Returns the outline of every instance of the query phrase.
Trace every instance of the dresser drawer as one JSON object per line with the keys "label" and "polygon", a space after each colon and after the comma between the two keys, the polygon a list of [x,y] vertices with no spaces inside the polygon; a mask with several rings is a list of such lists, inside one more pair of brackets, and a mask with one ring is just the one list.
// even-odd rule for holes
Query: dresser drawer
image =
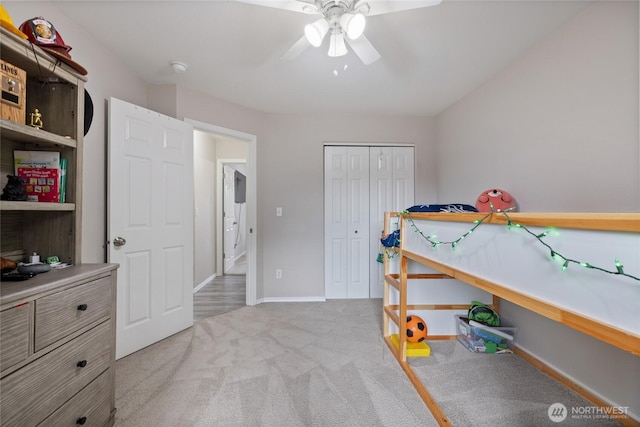
{"label": "dresser drawer", "polygon": [[66,426],[71,427],[82,425],[86,427],[95,426],[101,427],[105,425],[111,416],[111,393],[113,370],[110,369],[102,374],[54,413],[39,425],[43,427],[59,426],[62,427]]}
{"label": "dresser drawer", "polygon": [[0,372],[27,358],[29,349],[29,304],[23,304],[23,305],[11,308],[0,312]]}
{"label": "dresser drawer", "polygon": [[106,321],[64,345],[43,356],[32,363],[0,380],[2,424],[9,426],[32,426],[38,424],[111,366],[111,322]]}
{"label": "dresser drawer", "polygon": [[111,283],[111,278],[107,277],[90,282],[37,300],[35,308],[35,347],[36,352],[64,337],[93,322],[110,316],[112,290]]}

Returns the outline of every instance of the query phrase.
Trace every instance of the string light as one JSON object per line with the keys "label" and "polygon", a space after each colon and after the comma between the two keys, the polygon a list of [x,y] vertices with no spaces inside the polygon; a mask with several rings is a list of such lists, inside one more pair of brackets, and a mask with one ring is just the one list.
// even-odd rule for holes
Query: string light
{"label": "string light", "polygon": [[[425,235],[414,222],[410,215],[409,211],[402,211],[414,232],[429,242],[434,249],[441,245],[450,245],[452,250],[455,250],[459,243],[472,233],[490,217],[495,213],[503,213],[507,219],[507,229],[514,227],[523,230],[537,240],[538,243],[546,247],[549,251],[551,260],[556,260],[560,259],[562,263],[561,271],[563,272],[567,270],[570,264],[576,264],[586,268],[600,271],[605,273],[624,276],[640,282],[640,277],[635,276],[625,273],[621,263],[616,257],[615,262],[616,271],[614,271],[599,267],[586,262],[568,258],[558,252],[542,239],[550,234],[551,230],[547,230],[542,233],[536,234],[523,225],[513,221],[509,216],[507,212],[514,209],[513,207],[501,212],[495,212],[492,205],[490,205],[492,211],[480,219],[474,221],[474,226],[468,231],[455,240],[449,241],[438,241],[436,234]],[[394,251],[389,258],[395,256],[397,252]]]}
{"label": "string light", "polygon": [[435,248],[441,245],[450,245],[454,250],[458,243],[460,242],[473,232],[487,219],[494,213],[492,211],[480,219],[474,221],[474,226],[468,231],[455,240],[446,242],[440,241],[436,239],[438,235],[432,234],[425,236],[422,231],[418,228],[413,220],[410,215],[410,211],[402,211],[403,214],[407,215],[407,219],[409,223],[413,230],[426,240],[431,243],[432,247]]}

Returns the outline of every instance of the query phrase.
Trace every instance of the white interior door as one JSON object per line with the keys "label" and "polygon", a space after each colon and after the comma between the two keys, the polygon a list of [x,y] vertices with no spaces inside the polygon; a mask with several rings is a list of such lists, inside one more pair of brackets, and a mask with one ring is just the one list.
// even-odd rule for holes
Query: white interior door
{"label": "white interior door", "polygon": [[[371,239],[369,260],[376,260],[380,249],[380,239],[384,226],[384,213],[401,211],[414,205],[414,147],[384,147],[370,147],[370,233]],[[382,264],[378,262],[371,262],[370,281],[370,298],[383,298],[383,291],[384,270]]]}
{"label": "white interior door", "polygon": [[224,273],[226,273],[234,266],[235,256],[235,252],[234,243],[238,225],[234,210],[235,206],[234,199],[234,169],[225,164],[223,167],[223,198],[224,226],[223,247]]}
{"label": "white interior door", "polygon": [[344,298],[369,298],[369,147],[348,147],[326,146],[324,162],[325,208],[325,295],[327,299]]}
{"label": "white interior door", "polygon": [[117,301],[116,357],[120,358],[193,325],[193,130],[191,125],[111,97],[109,102],[108,195],[108,210],[109,262],[119,263]]}

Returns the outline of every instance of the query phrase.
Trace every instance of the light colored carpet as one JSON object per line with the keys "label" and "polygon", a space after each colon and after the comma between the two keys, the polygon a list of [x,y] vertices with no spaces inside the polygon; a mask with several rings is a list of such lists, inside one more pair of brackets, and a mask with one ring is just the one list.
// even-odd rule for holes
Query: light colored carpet
{"label": "light colored carpet", "polygon": [[[189,427],[193,426],[248,427],[291,427],[314,426],[341,427],[378,426],[401,427],[433,427],[437,423],[384,342],[382,336],[382,300],[332,300],[327,302],[299,303],[267,303],[200,320],[191,328],[124,358],[116,362],[116,425],[120,427]],[[508,427],[569,426],[610,426],[618,424],[610,419],[569,417],[561,423],[552,422],[548,413],[550,405],[561,402],[569,412],[574,408],[594,408],[590,403],[513,354],[489,355],[471,353],[456,341],[431,341],[431,357],[409,358],[409,364],[454,426]]]}
{"label": "light colored carpet", "polygon": [[433,426],[437,424],[383,341],[381,332],[382,300],[333,300],[322,303],[269,303],[248,307],[199,321],[191,328],[117,361],[116,366],[116,425],[121,427],[252,426],[332,426]]}
{"label": "light colored carpet", "polygon": [[[514,354],[492,354],[472,353],[456,340],[452,341],[434,341],[429,343],[432,349],[430,358],[410,358],[410,365],[447,417],[453,426],[493,427],[498,426],[537,427],[545,426],[580,427],[596,426],[601,427],[621,425],[613,417],[596,415],[594,405]],[[549,415],[549,407],[557,403],[564,405],[564,421],[557,418],[553,422]]]}

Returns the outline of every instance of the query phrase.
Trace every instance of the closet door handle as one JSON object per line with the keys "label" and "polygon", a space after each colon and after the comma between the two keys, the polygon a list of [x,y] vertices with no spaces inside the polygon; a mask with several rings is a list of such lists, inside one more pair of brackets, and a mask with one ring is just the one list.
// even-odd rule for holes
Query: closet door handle
{"label": "closet door handle", "polygon": [[77,306],[77,310],[82,311],[86,311],[88,307],[88,305],[86,304],[81,304]]}
{"label": "closet door handle", "polygon": [[86,367],[87,363],[87,361],[86,360],[82,360],[77,362],[77,367],[83,368]]}
{"label": "closet door handle", "polygon": [[77,419],[76,422],[77,425],[84,425],[86,423],[87,419],[87,417],[85,416],[82,417]]}

